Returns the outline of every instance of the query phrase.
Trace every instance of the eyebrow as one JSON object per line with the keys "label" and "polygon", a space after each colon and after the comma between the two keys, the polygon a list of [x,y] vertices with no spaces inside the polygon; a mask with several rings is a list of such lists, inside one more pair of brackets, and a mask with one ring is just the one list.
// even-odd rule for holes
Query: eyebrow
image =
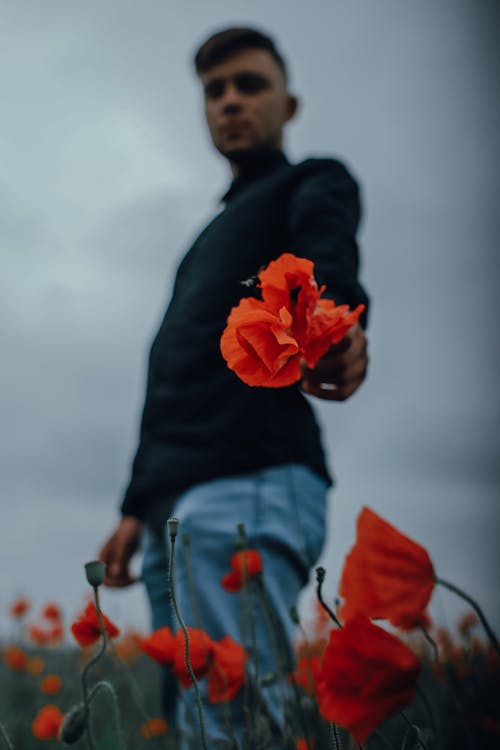
{"label": "eyebrow", "polygon": [[206,95],[213,95],[217,96],[221,95],[225,88],[226,84],[230,81],[234,81],[237,88],[246,92],[257,91],[271,85],[271,80],[264,74],[260,72],[252,70],[241,71],[233,75],[225,77],[221,76],[213,78],[207,81],[204,86],[204,91]]}

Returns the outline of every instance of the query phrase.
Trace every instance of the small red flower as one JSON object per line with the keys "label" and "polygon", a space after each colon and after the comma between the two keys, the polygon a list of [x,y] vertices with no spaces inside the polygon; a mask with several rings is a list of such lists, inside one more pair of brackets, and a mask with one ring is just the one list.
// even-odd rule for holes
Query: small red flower
{"label": "small red flower", "polygon": [[420,668],[419,662],[414,653],[395,636],[374,624],[363,615],[358,615],[347,621],[343,628],[330,631],[330,638],[322,659],[322,667],[317,677],[317,698],[321,715],[328,721],[335,722],[349,730],[358,742],[363,742],[381,722],[412,701]]}
{"label": "small red flower", "polygon": [[[88,646],[96,642],[101,636],[101,631],[98,616],[94,602],[90,602],[87,606],[84,611],[71,626],[71,630],[77,642],[83,647]],[[102,617],[108,638],[114,638],[118,636],[120,632],[117,626],[113,623],[103,614]]]}
{"label": "small red flower", "polygon": [[261,554],[256,550],[246,549],[237,552],[232,556],[230,562],[231,572],[225,575],[221,581],[223,588],[232,593],[240,591],[248,579],[254,578],[263,570]]}
{"label": "small red flower", "polygon": [[64,634],[62,625],[59,623],[54,624],[50,627],[46,627],[32,622],[27,628],[26,633],[27,637],[34,643],[39,646],[54,645],[58,643],[62,640]]}
{"label": "small red flower", "polygon": [[370,509],[365,506],[358,517],[356,543],[346,557],[340,583],[340,594],[345,600],[340,610],[340,616],[346,619],[357,613],[361,613],[373,619],[380,618],[386,619],[396,626],[407,629],[426,621],[425,609],[431,597],[435,583],[435,575],[432,563],[426,549],[410,539]]}
{"label": "small red flower", "polygon": [[229,636],[225,636],[221,641],[213,643],[213,654],[210,668],[207,675],[207,687],[208,697],[211,703],[216,703],[233,700],[245,682],[245,667],[248,657],[246,650]]}
{"label": "small red flower", "polygon": [[50,674],[45,677],[40,683],[40,692],[46,695],[51,695],[55,694],[60,691],[62,685],[62,681],[60,676],[55,674]]}
{"label": "small red flower", "polygon": [[140,729],[142,736],[146,739],[150,739],[156,736],[162,736],[166,734],[168,727],[167,722],[162,718],[150,718],[141,725]]}
{"label": "small red flower", "polygon": [[20,647],[13,645],[5,647],[3,654],[4,660],[9,668],[16,671],[23,671],[27,666],[28,662],[28,658],[25,652]]}
{"label": "small red flower", "polygon": [[312,750],[314,747],[314,740],[312,739],[307,740],[303,738],[298,738],[296,741],[296,750]]}
{"label": "small red flower", "polygon": [[174,658],[175,643],[175,639],[169,627],[165,626],[156,630],[149,637],[139,639],[139,648],[145,653],[159,663],[165,665],[172,663]]}
{"label": "small red flower", "polygon": [[[189,639],[189,660],[191,667],[196,679],[200,679],[206,675],[210,667],[214,648],[214,643],[204,631],[196,628],[187,627]],[[178,630],[175,636],[174,655],[172,670],[179,680],[182,686],[186,688],[191,686],[192,682],[185,658],[185,644],[186,642],[183,630]]]}
{"label": "small red flower", "polygon": [[23,617],[26,614],[30,607],[30,601],[25,597],[19,597],[10,604],[9,611],[10,615],[14,618],[19,619]]}
{"label": "small red flower", "polygon": [[43,672],[45,668],[45,662],[41,657],[35,656],[34,657],[30,657],[27,661],[26,667],[26,671],[31,674],[35,676],[39,676]]}
{"label": "small red flower", "polygon": [[58,706],[51,704],[42,707],[32,722],[32,734],[38,739],[43,740],[58,739],[59,730],[61,726],[64,717]]}
{"label": "small red flower", "polygon": [[58,622],[62,619],[62,614],[59,605],[53,602],[49,602],[43,607],[42,612],[42,617],[46,619]]}

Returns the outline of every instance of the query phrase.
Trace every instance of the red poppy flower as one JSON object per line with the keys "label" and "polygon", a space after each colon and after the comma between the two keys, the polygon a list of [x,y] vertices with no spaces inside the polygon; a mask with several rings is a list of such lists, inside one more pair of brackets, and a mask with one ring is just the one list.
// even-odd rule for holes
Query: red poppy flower
{"label": "red poppy flower", "polygon": [[307,740],[303,738],[298,738],[296,741],[296,750],[312,750],[313,747],[314,749],[314,740],[312,739]]}
{"label": "red poppy flower", "polygon": [[211,703],[216,703],[233,700],[245,682],[245,667],[248,657],[246,650],[229,636],[225,636],[221,641],[213,643],[213,651],[211,665],[207,675],[207,687],[208,697]]}
{"label": "red poppy flower", "polygon": [[230,562],[231,572],[225,575],[221,581],[223,588],[232,593],[240,591],[247,580],[253,578],[263,570],[261,554],[256,550],[246,549],[237,552],[232,556]]}
{"label": "red poppy flower", "polygon": [[35,676],[39,676],[43,672],[45,668],[45,662],[41,657],[35,656],[34,657],[30,657],[27,661],[26,667],[26,671]]}
{"label": "red poppy flower", "polygon": [[300,370],[298,354],[299,348],[297,341],[290,334],[289,330],[292,320],[291,314],[284,306],[275,313],[268,310],[262,301],[251,298],[244,298],[237,307],[233,308],[228,318],[227,325],[222,335],[220,343],[221,352],[229,368],[235,371],[239,378],[248,385],[256,386],[279,387],[289,385],[300,378]]}
{"label": "red poppy flower", "polygon": [[335,301],[328,299],[318,301],[314,314],[310,317],[302,346],[303,355],[309,368],[314,368],[318,361],[329,349],[332,344],[339,343],[348,331],[358,320],[364,309],[365,305],[359,305],[352,311],[348,305],[335,305]]}
{"label": "red poppy flower", "polygon": [[[189,660],[193,673],[197,679],[204,677],[209,670],[214,649],[214,643],[204,631],[196,628],[187,627],[189,639]],[[179,629],[175,635],[174,656],[172,670],[177,677],[182,686],[186,688],[191,686],[192,682],[185,658],[185,638],[183,630]]]}
{"label": "red poppy flower", "polygon": [[347,621],[342,629],[332,630],[322,661],[322,668],[317,679],[317,699],[321,715],[328,721],[335,722],[349,730],[358,742],[363,742],[377,727],[384,720],[394,713],[400,710],[412,700],[420,667],[419,661],[413,652],[395,636],[374,624],[365,616],[358,615]]}
{"label": "red poppy flower", "polygon": [[345,600],[340,610],[340,617],[347,618],[358,612],[372,618],[385,618],[396,626],[408,629],[426,620],[425,609],[430,599],[435,583],[435,575],[432,563],[425,548],[413,541],[365,506],[358,517],[356,543],[346,557],[340,583],[340,594]]}
{"label": "red poppy flower", "polygon": [[169,627],[165,626],[156,630],[149,636],[145,638],[141,638],[139,642],[139,648],[145,653],[159,663],[165,665],[169,664],[174,660],[175,639]]}
{"label": "red poppy flower", "polygon": [[58,739],[59,730],[61,726],[64,716],[58,707],[52,704],[42,707],[34,719],[32,725],[32,734],[38,739],[43,740]]}
{"label": "red poppy flower", "polygon": [[321,660],[319,656],[312,655],[314,656],[306,656],[298,659],[295,671],[289,675],[290,681],[295,683],[301,687],[305,692],[311,695],[315,695],[315,691],[316,677],[319,673],[321,669]]}
{"label": "red poppy flower", "polygon": [[162,736],[166,734],[168,727],[167,722],[162,718],[150,718],[141,725],[140,729],[142,736],[146,739],[150,739],[156,736]]}
{"label": "red poppy flower", "polygon": [[332,300],[319,300],[325,287],[318,288],[314,278],[312,261],[285,253],[259,274],[260,288],[263,299],[245,298],[231,311],[220,342],[221,352],[228,365],[242,381],[251,386],[280,387],[291,385],[301,379],[300,359],[304,358],[311,369],[332,344],[339,342],[346,332],[358,319],[365,306],[361,305],[351,312],[346,304],[336,307]]}
{"label": "red poppy flower", "polygon": [[44,628],[39,625],[33,623],[27,626],[26,633],[27,637],[35,644],[41,646],[47,645],[50,641],[50,635],[48,631]]}
{"label": "red poppy flower", "polygon": [[[71,626],[71,630],[77,642],[83,647],[88,646],[96,642],[101,636],[101,631],[98,616],[94,602],[90,602],[80,616]],[[102,618],[108,638],[115,638],[120,632],[117,626],[113,623],[103,614]]]}
{"label": "red poppy flower", "polygon": [[27,666],[28,662],[28,658],[24,651],[20,647],[13,645],[5,647],[3,654],[4,660],[9,668],[16,671],[23,671]]}
{"label": "red poppy flower", "polygon": [[62,685],[62,681],[60,676],[55,674],[50,674],[45,677],[40,683],[40,692],[46,695],[50,695],[55,694],[60,691]]}
{"label": "red poppy flower", "polygon": [[42,610],[42,617],[46,619],[55,621],[57,622],[61,620],[62,616],[61,609],[56,603],[51,602],[46,604]]}
{"label": "red poppy flower", "polygon": [[19,619],[23,617],[26,614],[30,607],[30,601],[25,597],[19,597],[10,604],[9,611],[10,615],[14,618]]}
{"label": "red poppy flower", "polygon": [[292,320],[290,326],[292,335],[299,341],[305,340],[307,328],[316,308],[319,298],[325,287],[319,289],[313,274],[314,265],[311,260],[298,257],[290,253],[283,253],[279,258],[269,263],[266,269],[260,272],[258,277],[263,300],[267,308],[271,310],[278,310],[284,307],[292,314]]}

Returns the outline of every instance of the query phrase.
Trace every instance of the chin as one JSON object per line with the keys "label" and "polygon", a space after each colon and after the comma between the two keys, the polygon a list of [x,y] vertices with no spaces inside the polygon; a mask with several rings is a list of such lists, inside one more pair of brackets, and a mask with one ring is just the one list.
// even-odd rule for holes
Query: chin
{"label": "chin", "polygon": [[222,155],[229,160],[238,164],[244,164],[267,152],[277,150],[277,147],[266,144],[256,145],[252,144],[247,146],[234,146],[219,150]]}

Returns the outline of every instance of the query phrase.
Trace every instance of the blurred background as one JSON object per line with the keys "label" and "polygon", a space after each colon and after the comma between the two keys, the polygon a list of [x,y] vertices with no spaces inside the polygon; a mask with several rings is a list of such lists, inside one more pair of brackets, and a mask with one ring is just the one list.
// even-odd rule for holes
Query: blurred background
{"label": "blurred background", "polygon": [[[337,485],[331,495],[329,539],[323,562],[327,569],[326,594],[334,596],[344,556],[354,541],[355,518],[366,504],[427,548],[439,574],[476,595],[497,630],[500,626],[499,561],[499,358],[497,333],[499,282],[500,109],[498,104],[500,48],[500,7],[495,0],[403,3],[399,0],[283,2],[226,0],[170,2],[23,0],[0,6],[0,242],[2,265],[0,280],[0,498],[0,634],[9,634],[8,604],[15,596],[28,595],[36,609],[49,599],[58,601],[72,619],[87,593],[82,564],[93,557],[116,522],[118,504],[128,480],[142,406],[147,350],[167,304],[175,266],[204,223],[212,216],[229,180],[226,164],[212,151],[203,121],[200,86],[192,71],[191,54],[210,33],[228,25],[253,24],[274,35],[290,64],[292,89],[301,97],[302,111],[288,132],[287,153],[292,160],[321,155],[341,157],[361,182],[365,211],[360,240],[363,256],[362,279],[372,297],[369,379],[356,396],[344,404],[317,404]],[[120,624],[149,629],[147,605],[141,586],[125,591],[103,591],[103,609]],[[444,593],[434,596],[431,613],[439,623],[451,625],[466,607]]]}

